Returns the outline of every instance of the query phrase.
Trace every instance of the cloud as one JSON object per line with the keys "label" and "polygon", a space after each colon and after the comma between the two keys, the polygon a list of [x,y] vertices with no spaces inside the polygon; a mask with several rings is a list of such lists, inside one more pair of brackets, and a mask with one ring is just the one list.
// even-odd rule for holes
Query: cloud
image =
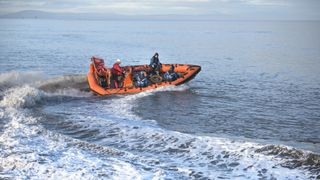
{"label": "cloud", "polygon": [[87,1],[73,0],[50,0],[46,1],[40,0],[0,0],[0,12],[15,12],[25,10],[39,10],[53,12],[95,13],[110,13],[136,15],[164,15],[168,14],[191,15],[199,15],[217,17],[221,18],[225,17],[244,18],[260,17],[263,19],[277,19],[284,17],[288,19],[320,19],[320,13],[318,9],[320,8],[320,1],[316,0],[244,0],[91,0]]}
{"label": "cloud", "polygon": [[69,0],[52,0],[48,1],[36,0],[31,0],[27,1],[23,0],[0,0],[0,11],[4,11],[9,12],[25,10],[40,10],[54,12],[87,12],[85,13],[94,12],[102,13],[107,12],[125,14],[172,14],[189,13],[191,14],[198,13],[198,9],[192,6],[211,2],[208,0],[143,0],[93,0],[89,1]]}

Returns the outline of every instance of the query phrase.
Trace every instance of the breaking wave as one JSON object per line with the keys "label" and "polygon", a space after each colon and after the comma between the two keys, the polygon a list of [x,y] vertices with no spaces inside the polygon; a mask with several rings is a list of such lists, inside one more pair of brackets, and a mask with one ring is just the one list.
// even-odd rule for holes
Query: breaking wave
{"label": "breaking wave", "polygon": [[[38,72],[19,72],[11,71],[13,72],[4,73],[0,74],[0,92],[3,92],[8,89],[15,86],[21,86],[27,84],[34,83],[36,82],[44,79],[42,73]],[[0,94],[1,96],[2,94],[2,93]]]}
{"label": "breaking wave", "polygon": [[83,75],[68,75],[60,77],[52,78],[46,78],[42,73],[38,72],[11,72],[7,73],[0,74],[0,88],[1,92],[0,96],[2,100],[1,102],[2,106],[11,107],[29,107],[34,105],[40,102],[44,97],[57,96],[84,97],[92,96],[91,95],[86,81],[86,77]]}

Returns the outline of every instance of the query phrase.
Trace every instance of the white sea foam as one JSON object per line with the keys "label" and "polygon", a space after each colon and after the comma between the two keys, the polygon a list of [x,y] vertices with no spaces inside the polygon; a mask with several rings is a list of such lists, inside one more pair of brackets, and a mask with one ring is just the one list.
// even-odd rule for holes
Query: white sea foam
{"label": "white sea foam", "polygon": [[23,111],[12,108],[6,111],[5,116],[11,120],[5,126],[5,130],[0,136],[0,163],[1,171],[0,178],[8,178],[27,179],[31,178],[40,179],[102,179],[149,179],[162,177],[158,170],[155,174],[146,171],[140,166],[136,166],[132,162],[136,161],[138,163],[140,157],[128,153],[124,153],[105,147],[96,145],[66,137],[66,136],[48,131],[35,123],[37,119],[28,115],[27,111]]}
{"label": "white sea foam", "polygon": [[[192,178],[203,177],[216,178],[220,177],[231,178],[240,177],[248,179],[269,178],[275,177],[281,179],[303,179],[307,178],[302,170],[296,169],[291,170],[278,165],[284,160],[273,156],[255,153],[256,149],[262,147],[262,145],[246,142],[236,141],[220,138],[197,136],[164,130],[158,127],[135,123],[131,121],[108,119],[98,119],[94,117],[86,117],[86,121],[79,121],[73,118],[73,123],[80,125],[83,123],[88,130],[99,130],[98,136],[104,136],[102,140],[96,142],[99,147],[93,148],[80,142],[79,147],[77,141],[48,131],[35,124],[36,119],[27,115],[22,111],[13,109],[6,111],[6,115],[12,120],[7,124],[3,133],[0,137],[1,149],[1,157],[0,164],[5,175],[0,177],[6,177],[27,178],[34,177],[42,179],[67,178],[73,177],[77,179],[105,178],[110,179],[140,179],[184,178],[188,177]],[[111,145],[116,143],[115,147],[125,153],[121,155],[104,154],[103,148]],[[114,135],[109,137],[109,132],[118,132]]]}
{"label": "white sea foam", "polygon": [[[4,132],[0,136],[1,152],[0,164],[3,174],[0,174],[0,178],[13,177],[20,179],[30,178],[43,179],[54,179],[58,178],[79,179],[94,179],[104,177],[110,179],[117,177],[126,178],[137,177],[139,176],[133,176],[134,168],[129,173],[119,167],[126,164],[128,169],[131,169],[129,164],[116,159],[108,158],[101,159],[92,155],[88,152],[75,146],[76,140],[75,142],[61,135],[54,134],[42,128],[36,124],[37,119],[31,116],[26,115],[26,112],[21,111],[11,108],[6,111],[5,116],[11,120],[5,126]],[[110,174],[115,174],[115,176],[110,176]],[[70,147],[70,143],[74,145]]]}
{"label": "white sea foam", "polygon": [[[1,158],[0,163],[2,173],[0,178],[8,178],[12,177],[24,179],[26,178],[49,179],[63,178],[74,179],[95,179],[99,178],[116,179],[135,179],[147,176],[152,178],[152,175],[147,173],[140,174],[142,170],[125,161],[119,159],[103,157],[102,159],[90,153],[113,152],[112,150],[102,151],[104,147],[93,148],[89,145],[85,145],[83,150],[83,143],[80,142],[46,130],[39,125],[38,119],[29,115],[29,110],[20,108],[32,108],[36,103],[49,96],[65,95],[66,91],[52,93],[48,94],[34,87],[27,85],[20,87],[12,88],[6,91],[2,100],[0,103],[1,107],[1,118],[9,119],[9,122],[4,126],[4,130],[0,137]],[[71,90],[68,88],[67,93]]]}
{"label": "white sea foam", "polygon": [[41,73],[37,72],[27,72],[25,73],[15,72],[6,73],[0,74],[0,84],[1,94],[3,97],[2,101],[0,102],[0,106],[8,107],[12,107],[19,108],[17,107],[26,108],[31,107],[35,105],[45,99],[44,97],[64,96],[75,97],[88,97],[93,95],[89,92],[83,91],[79,88],[85,79],[84,77],[79,75],[69,76],[64,76],[51,79],[45,79]]}
{"label": "white sea foam", "polygon": [[248,179],[252,179],[265,178],[269,179],[273,177],[280,178],[285,178],[304,179],[308,177],[302,169],[289,169],[279,166],[284,161],[281,157],[269,156],[255,152],[255,150],[263,147],[263,145],[242,141],[232,141],[228,139],[202,136],[187,135],[182,133],[164,130],[158,127],[152,126],[145,124],[139,124],[131,121],[121,120],[116,121],[113,119],[99,119],[93,117],[77,124],[92,124],[89,126],[84,126],[92,130],[95,129],[100,132],[97,136],[105,137],[97,143],[103,146],[108,146],[112,144],[121,149],[128,152],[134,152],[134,156],[141,157],[133,162],[150,168],[154,176],[156,176],[156,172],[162,176],[166,177],[165,173],[160,173],[159,168],[164,172],[171,172],[170,177],[203,177],[216,178],[220,177],[231,178],[240,177]]}
{"label": "white sea foam", "polygon": [[14,108],[21,107],[28,107],[33,106],[38,102],[40,101],[43,96],[44,93],[35,88],[28,85],[23,85],[22,87],[14,88],[7,90],[4,94],[3,100],[0,103],[1,106],[10,107],[16,107]]}
{"label": "white sea foam", "polygon": [[150,90],[135,94],[123,95],[119,95],[118,98],[104,100],[105,104],[105,109],[111,112],[119,117],[124,117],[131,120],[136,119],[136,120],[140,120],[141,118],[134,114],[135,113],[131,110],[136,106],[135,100],[136,101],[141,98],[148,96],[153,95],[158,92],[175,91],[184,91],[190,88],[186,85],[183,85],[179,86],[171,86],[161,87],[157,89]]}
{"label": "white sea foam", "polygon": [[229,139],[185,134],[163,129],[154,124],[144,120],[134,114],[132,110],[135,106],[135,101],[146,96],[153,95],[160,91],[185,91],[188,86],[168,87],[132,95],[121,96],[102,100],[96,104],[95,113],[109,111],[106,116],[98,116],[81,113],[84,108],[91,109],[90,105],[80,109],[64,110],[73,113],[71,118],[66,117],[65,121],[69,121],[77,126],[84,126],[80,129],[74,129],[78,131],[94,131],[98,132],[95,136],[101,138],[93,143],[85,142],[54,132],[48,131],[39,124],[38,118],[33,117],[29,109],[48,97],[63,96],[71,94],[82,97],[88,95],[71,88],[63,89],[58,88],[53,92],[45,92],[32,85],[24,85],[20,87],[13,87],[5,91],[1,104],[0,118],[8,119],[0,136],[0,166],[2,170],[0,178],[13,177],[20,179],[34,178],[39,179],[95,179],[99,178],[112,179],[159,179],[172,178],[177,179],[206,177],[211,178],[225,178],[256,179],[263,178],[270,179],[274,177],[280,179],[305,179],[309,177],[307,172],[300,168],[292,169],[284,168],[280,164],[284,162],[283,158],[256,152],[256,150],[263,147],[263,145],[239,140],[233,141]]}
{"label": "white sea foam", "polygon": [[[239,177],[256,179],[261,177],[268,178],[286,178],[305,179],[307,173],[300,169],[295,169],[291,170],[280,166],[284,161],[282,158],[260,154],[254,151],[264,146],[260,144],[247,142],[239,140],[235,141],[223,138],[189,135],[181,133],[164,130],[149,123],[141,123],[141,121],[130,121],[134,119],[141,120],[141,118],[134,114],[132,110],[135,105],[135,101],[146,96],[152,95],[159,91],[166,91],[185,90],[186,87],[175,89],[178,87],[171,87],[163,89],[125,96],[119,98],[107,99],[100,111],[109,111],[118,116],[109,121],[105,119],[97,120],[93,122],[87,121],[91,124],[90,129],[99,129],[100,135],[107,137],[109,132],[117,132],[117,135],[109,136],[112,138],[105,138],[99,142],[103,145],[115,144],[119,143],[126,147],[125,150],[132,151],[132,150],[142,152],[148,154],[153,154],[147,158],[154,158],[153,161],[164,161],[162,166],[176,166],[180,174],[187,174],[187,178],[192,172],[194,177],[198,176],[194,171],[200,171],[203,176],[212,178],[225,177],[227,178],[240,176]],[[231,174],[218,172],[220,171],[232,171]],[[170,159],[171,162],[165,162]]]}

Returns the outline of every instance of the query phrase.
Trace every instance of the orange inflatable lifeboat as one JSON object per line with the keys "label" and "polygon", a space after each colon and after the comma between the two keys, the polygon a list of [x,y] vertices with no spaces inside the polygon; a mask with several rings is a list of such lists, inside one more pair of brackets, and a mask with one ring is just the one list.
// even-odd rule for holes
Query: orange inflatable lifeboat
{"label": "orange inflatable lifeboat", "polygon": [[[134,77],[134,73],[141,71],[146,72],[147,75],[153,70],[149,65],[145,65],[125,66],[123,68],[125,71],[121,87],[115,88],[110,85],[110,80],[112,83],[112,77],[110,69],[104,67],[104,63],[103,59],[92,57],[91,60],[92,60],[87,77],[90,89],[95,93],[99,95],[123,94],[138,93],[144,91],[155,89],[162,87],[176,85],[180,85],[185,83],[193,79],[200,71],[201,67],[197,65],[183,64],[162,64],[160,71],[160,75],[147,76],[149,84],[144,87],[140,87],[135,85]],[[173,80],[166,80],[163,77],[164,74],[171,69],[173,65],[174,69],[174,72],[178,74],[177,78]],[[100,78],[105,78],[105,81],[108,86],[103,86],[101,83]]]}

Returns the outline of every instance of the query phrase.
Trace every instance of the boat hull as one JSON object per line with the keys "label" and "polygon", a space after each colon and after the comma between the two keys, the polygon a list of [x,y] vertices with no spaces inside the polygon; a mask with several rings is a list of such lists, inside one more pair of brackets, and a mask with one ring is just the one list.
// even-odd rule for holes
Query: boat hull
{"label": "boat hull", "polygon": [[[196,65],[182,64],[162,64],[162,68],[161,71],[164,72],[168,71],[172,65],[175,67],[175,72],[180,74],[182,76],[177,79],[173,81],[165,81],[157,83],[155,83],[145,87],[136,87],[132,85],[134,83],[127,83],[126,79],[132,79],[132,75],[128,74],[126,78],[124,79],[124,83],[123,87],[120,88],[106,89],[100,86],[96,78],[95,73],[95,69],[93,65],[94,64],[90,64],[90,68],[88,74],[87,73],[87,78],[91,91],[99,95],[125,94],[128,94],[137,93],[150,90],[155,89],[162,87],[176,85],[180,85],[185,83],[191,80],[201,71],[201,67]],[[141,70],[150,71],[150,67],[147,65],[139,65],[135,66],[129,66],[123,67],[127,69],[133,69],[131,70],[137,71]]]}

